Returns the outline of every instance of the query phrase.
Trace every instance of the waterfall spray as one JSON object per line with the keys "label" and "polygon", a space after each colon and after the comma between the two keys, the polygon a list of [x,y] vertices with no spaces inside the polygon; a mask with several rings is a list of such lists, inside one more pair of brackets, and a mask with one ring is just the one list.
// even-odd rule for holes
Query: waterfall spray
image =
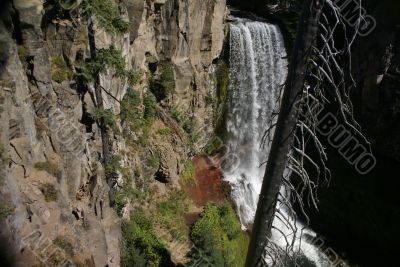
{"label": "waterfall spray", "polygon": [[[282,36],[278,27],[267,23],[248,21],[239,21],[230,25],[230,80],[227,119],[227,137],[226,144],[230,152],[238,156],[240,165],[233,171],[224,171],[223,178],[231,185],[231,197],[235,203],[237,212],[244,230],[252,225],[257,207],[258,199],[265,170],[265,161],[267,160],[270,148],[270,141],[262,142],[265,131],[274,123],[274,113],[279,108],[280,90],[286,79],[288,70],[287,66],[286,53]],[[285,250],[290,244],[292,252],[304,255],[316,266],[331,266],[326,256],[310,241],[317,236],[314,232],[296,219],[295,215],[291,214],[282,206],[278,205],[277,209],[281,216],[287,223],[283,222],[275,217],[272,230],[271,243]],[[283,186],[280,193],[287,194]],[[265,261],[273,260],[266,256]],[[270,138],[274,137],[272,132]]]}
{"label": "waterfall spray", "polygon": [[227,124],[227,144],[229,151],[239,156],[240,160],[238,168],[233,172],[224,174],[224,179],[232,186],[232,197],[237,206],[237,212],[244,227],[250,225],[254,218],[258,200],[258,195],[261,189],[263,175],[266,167],[262,164],[267,158],[270,143],[266,142],[265,146],[261,146],[261,141],[264,133],[271,123],[273,113],[277,106],[280,89],[286,78],[287,72],[287,59],[282,36],[278,28],[274,25],[258,22],[241,22],[231,25],[230,44],[230,79]]}

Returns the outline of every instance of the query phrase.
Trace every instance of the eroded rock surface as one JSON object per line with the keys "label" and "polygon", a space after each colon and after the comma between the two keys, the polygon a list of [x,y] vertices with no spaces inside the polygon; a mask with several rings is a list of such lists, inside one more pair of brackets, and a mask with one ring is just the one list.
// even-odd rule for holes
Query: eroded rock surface
{"label": "eroded rock surface", "polygon": [[[91,57],[87,23],[84,16],[78,16],[72,11],[72,17],[47,19],[48,11],[41,1],[13,0],[0,23],[0,126],[2,183],[0,201],[13,208],[12,215],[1,222],[1,237],[9,245],[7,253],[15,266],[35,265],[43,262],[55,266],[68,262],[85,266],[120,266],[120,219],[110,206],[109,185],[106,181],[101,131],[93,116],[98,105],[94,86],[83,86],[77,75],[81,64]],[[132,88],[142,97],[147,91],[149,79],[162,63],[168,62],[173,68],[175,89],[166,102],[166,106],[175,107],[186,116],[198,118],[198,125],[205,126],[200,135],[207,137],[212,131],[212,106],[206,103],[205,97],[215,93],[210,85],[212,78],[212,64],[221,52],[224,35],[225,0],[168,0],[164,1],[126,0],[119,4],[122,19],[131,22],[127,33],[111,33],[104,30],[95,22],[95,49],[108,48],[112,45],[121,52],[127,69],[137,71],[140,75],[139,81]],[[145,175],[152,177],[152,182],[161,195],[171,188],[179,188],[179,177],[189,153],[186,134],[176,122],[161,108],[149,133],[152,137],[148,147],[129,146],[129,141],[138,142],[135,133],[121,134],[128,127],[117,117],[117,130],[109,131],[107,144],[112,154],[122,155],[121,164],[125,169],[141,171],[137,179],[146,183]],[[99,75],[98,83],[101,88],[104,109],[109,109],[116,117],[121,111],[120,102],[132,85],[120,77],[116,77],[114,68],[109,68]],[[146,158],[156,150],[160,153],[158,166],[146,167]],[[54,78],[57,59],[68,67],[60,72],[61,78]],[[157,134],[158,129],[172,128],[172,133],[166,137]],[[55,253],[45,256],[44,249],[48,245]],[[118,183],[123,183],[121,171],[116,174]],[[125,217],[135,205],[126,207]],[[156,182],[157,175],[164,184]]]}

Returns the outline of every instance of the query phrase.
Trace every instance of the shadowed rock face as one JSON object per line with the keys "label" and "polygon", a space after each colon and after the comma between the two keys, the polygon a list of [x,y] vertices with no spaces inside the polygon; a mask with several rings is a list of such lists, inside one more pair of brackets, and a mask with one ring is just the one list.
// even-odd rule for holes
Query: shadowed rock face
{"label": "shadowed rock face", "polygon": [[398,123],[399,111],[399,98],[400,90],[398,84],[400,77],[398,69],[400,65],[400,34],[399,29],[400,19],[398,15],[394,10],[400,10],[400,5],[398,2],[389,0],[378,2],[368,1],[364,4],[368,13],[376,19],[377,25],[375,29],[372,33],[365,37],[358,38],[353,48],[353,70],[357,84],[357,90],[354,98],[358,119],[373,141],[377,153],[400,160],[400,141],[399,136],[400,124]]}
{"label": "shadowed rock face", "polygon": [[329,167],[332,171],[332,180],[330,188],[322,190],[320,194],[319,212],[313,212],[311,220],[313,229],[327,237],[329,245],[337,252],[347,258],[352,263],[364,266],[376,266],[380,265],[391,266],[397,265],[396,251],[395,247],[400,237],[397,230],[400,217],[398,190],[400,185],[398,178],[400,158],[400,120],[398,108],[400,89],[400,74],[398,70],[400,65],[400,34],[399,29],[400,19],[398,15],[399,1],[388,0],[386,1],[366,1],[362,2],[368,13],[376,19],[378,25],[373,32],[365,37],[359,37],[353,46],[352,59],[353,63],[352,67],[357,86],[353,97],[356,116],[362,127],[363,131],[372,143],[373,152],[377,159],[377,165],[373,171],[367,175],[359,175],[335,150],[329,149]]}

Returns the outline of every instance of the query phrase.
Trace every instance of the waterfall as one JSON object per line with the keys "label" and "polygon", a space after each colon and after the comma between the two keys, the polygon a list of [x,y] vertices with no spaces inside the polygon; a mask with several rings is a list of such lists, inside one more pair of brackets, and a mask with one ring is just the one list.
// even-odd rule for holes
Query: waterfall
{"label": "waterfall", "polygon": [[224,174],[224,179],[232,186],[232,197],[235,202],[242,225],[246,226],[253,222],[263,178],[265,167],[262,163],[266,161],[269,148],[268,142],[261,148],[261,140],[272,118],[272,114],[277,105],[277,101],[279,97],[280,87],[284,82],[287,74],[287,59],[282,36],[278,28],[274,25],[258,22],[240,22],[231,25],[230,30],[230,78],[227,120],[227,145],[229,153],[235,154],[239,159],[239,164],[235,170]]}
{"label": "waterfall", "polygon": [[[282,36],[278,27],[267,23],[248,21],[238,21],[230,25],[230,73],[229,96],[227,110],[227,151],[238,158],[238,163],[233,170],[223,170],[223,179],[231,185],[231,196],[235,204],[243,228],[249,227],[253,223],[259,195],[265,170],[265,165],[270,147],[270,142],[264,142],[263,147],[261,143],[265,132],[273,122],[273,112],[277,110],[280,96],[280,89],[286,78],[288,63],[286,59],[286,53]],[[317,266],[329,266],[327,258],[322,252],[304,237],[316,237],[315,233],[290,216],[283,206],[276,207],[285,221],[289,221],[299,232],[294,233],[292,229],[275,217],[273,224],[277,230],[273,229],[272,234],[272,241],[277,245],[283,248],[294,239],[294,250],[303,254]],[[285,188],[281,188],[283,193]]]}

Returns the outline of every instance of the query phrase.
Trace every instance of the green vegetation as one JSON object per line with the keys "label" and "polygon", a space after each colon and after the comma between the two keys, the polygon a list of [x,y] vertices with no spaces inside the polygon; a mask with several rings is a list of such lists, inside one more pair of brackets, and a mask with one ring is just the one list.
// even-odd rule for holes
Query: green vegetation
{"label": "green vegetation", "polygon": [[115,71],[115,76],[121,78],[127,79],[131,86],[138,82],[140,78],[140,74],[133,70],[126,70],[126,66],[125,61],[120,50],[116,49],[114,45],[112,45],[108,48],[104,48],[97,50],[96,58],[86,62],[80,66],[80,71],[79,75],[83,78],[85,82],[93,82],[99,74],[105,71],[107,67],[113,67]]}
{"label": "green vegetation", "polygon": [[172,134],[173,133],[172,129],[168,128],[162,128],[158,130],[157,133],[158,134],[162,136],[168,136]]}
{"label": "green vegetation", "polygon": [[150,79],[149,84],[150,90],[155,96],[158,102],[165,99],[174,91],[175,87],[175,85],[174,72],[171,64],[164,64],[160,66],[160,73],[159,77],[155,78],[154,77]]}
{"label": "green vegetation", "polygon": [[218,152],[223,148],[223,142],[221,138],[217,136],[216,136],[212,138],[203,149],[203,153],[204,153],[207,155],[213,155]]}
{"label": "green vegetation", "polygon": [[59,247],[65,251],[68,255],[72,256],[74,255],[73,246],[68,240],[66,237],[62,236],[58,236],[53,240],[53,244]]}
{"label": "green vegetation", "polygon": [[93,111],[93,119],[97,121],[102,120],[103,120],[105,125],[106,125],[115,132],[118,133],[119,131],[116,120],[116,118],[111,109],[105,109],[107,110],[95,108]]}
{"label": "green vegetation", "polygon": [[128,81],[128,83],[132,86],[136,84],[140,81],[140,73],[136,71],[132,70],[130,70],[126,72],[125,76],[127,77]]}
{"label": "green vegetation", "polygon": [[150,155],[147,159],[147,163],[150,167],[157,168],[159,167],[160,163],[160,155],[158,151],[155,152],[150,154]]}
{"label": "green vegetation", "polygon": [[180,177],[180,179],[183,184],[192,183],[196,184],[195,172],[196,170],[194,165],[191,160],[187,160],[184,165],[184,169],[181,174]]}
{"label": "green vegetation", "polygon": [[143,116],[147,123],[151,125],[154,121],[156,116],[156,108],[157,104],[155,96],[150,92],[146,93],[143,100],[144,107],[144,114]]}
{"label": "green vegetation", "polygon": [[172,118],[177,121],[177,122],[184,131],[188,134],[190,143],[189,145],[193,145],[194,144],[198,141],[199,137],[198,127],[197,122],[194,118],[190,118],[187,116],[178,111],[178,109],[174,107],[172,107],[170,111],[171,113]]}
{"label": "green vegetation", "polygon": [[235,267],[244,266],[247,249],[249,242],[249,238],[245,233],[241,231],[240,224],[230,204],[226,203],[226,204],[219,206],[215,204],[208,204],[205,208],[200,218],[193,226],[190,236],[192,241],[196,247],[198,251],[192,251],[189,256],[193,262],[200,256],[199,253],[215,266],[230,266]]}
{"label": "green vegetation", "polygon": [[[114,208],[116,209],[118,215],[122,217],[122,212],[124,207],[125,207],[129,200],[134,201],[142,201],[148,196],[149,192],[146,188],[142,188],[142,190],[134,188],[133,185],[134,177],[133,177],[129,174],[125,174],[123,170],[123,182],[120,188],[116,193],[115,198]],[[140,174],[138,170],[134,170],[135,179],[136,178],[140,178]]]}
{"label": "green vegetation", "polygon": [[222,61],[218,64],[216,73],[217,75],[217,88],[218,104],[224,104],[227,96],[229,83],[229,69],[226,63]]}
{"label": "green vegetation", "polygon": [[[82,15],[87,18],[93,15],[95,15],[97,19],[99,26],[109,32],[116,33],[125,33],[129,31],[130,24],[122,19],[118,6],[111,0],[83,0],[79,6],[79,10]],[[45,0],[44,3],[45,10],[46,10],[43,21],[44,25],[51,23],[52,20],[57,19],[69,19],[70,17],[69,11],[77,1],[51,0]]]}
{"label": "green vegetation", "polygon": [[28,53],[27,49],[22,45],[18,45],[17,48],[17,52],[21,62],[23,65],[26,61],[26,60]]}
{"label": "green vegetation", "polygon": [[[215,134],[220,140],[224,140],[225,130],[225,124],[226,100],[228,95],[229,79],[229,69],[226,63],[222,61],[218,64],[217,71],[217,103],[215,108],[214,119]],[[208,152],[211,152],[210,148]]]}
{"label": "green vegetation", "polygon": [[124,194],[126,193],[122,190],[115,192],[114,203],[114,208],[119,216],[121,217],[122,215],[123,209],[126,205],[128,200],[126,195]]}
{"label": "green vegetation", "polygon": [[205,96],[204,100],[207,106],[208,105],[213,105],[215,102],[215,100],[212,94],[213,93],[209,93]]}
{"label": "green vegetation", "polygon": [[57,201],[58,197],[58,193],[56,189],[53,184],[47,183],[40,185],[40,189],[44,196],[46,202],[50,202]]}
{"label": "green vegetation", "polygon": [[112,155],[108,160],[108,161],[105,167],[105,172],[106,176],[122,171],[122,164],[121,166],[122,157],[119,155]]}
{"label": "green vegetation", "polygon": [[74,75],[73,71],[72,70],[65,60],[63,56],[58,56],[51,58],[51,67],[52,79],[57,82],[60,83],[65,80],[69,80],[73,79]]}
{"label": "green vegetation", "polygon": [[139,138],[140,144],[145,147],[149,144],[149,139],[150,129],[156,117],[156,106],[157,104],[154,96],[151,92],[147,92],[144,96],[143,103],[139,94],[130,88],[127,93],[124,97],[121,103],[121,110],[120,117],[123,121],[127,122],[129,129],[137,134]]}
{"label": "green vegetation", "polygon": [[139,210],[134,212],[131,216],[129,221],[124,221],[122,224],[122,238],[121,261],[121,267],[128,267],[135,266],[146,267],[169,266],[171,265],[169,252],[164,245],[161,240],[158,239],[154,232],[152,222],[145,216],[143,212]]}
{"label": "green vegetation", "polygon": [[0,143],[0,159],[3,160],[4,156],[5,150],[4,146]]}
{"label": "green vegetation", "polygon": [[100,26],[109,32],[118,33],[125,33],[129,31],[129,23],[123,20],[120,14],[119,9],[112,0],[84,0],[82,3],[82,11],[85,15],[90,16],[95,14],[98,22]]}
{"label": "green vegetation", "polygon": [[14,213],[14,207],[11,206],[11,205],[4,203],[0,203],[0,221],[5,219],[10,216]]}
{"label": "green vegetation", "polygon": [[171,235],[177,240],[181,240],[188,236],[189,229],[185,223],[184,215],[188,212],[189,208],[189,202],[184,192],[180,191],[173,191],[166,200],[162,202],[157,205],[157,211],[158,219],[162,227],[170,231]]}
{"label": "green vegetation", "polygon": [[84,78],[86,82],[93,82],[100,73],[106,70],[107,67],[110,66],[114,67],[115,71],[115,75],[120,78],[128,76],[128,71],[125,70],[125,61],[122,55],[121,51],[117,50],[112,44],[109,48],[104,48],[97,50],[97,54],[95,59],[84,63],[81,67],[81,71],[80,75]]}
{"label": "green vegetation", "polygon": [[142,111],[141,107],[142,103],[141,99],[140,94],[132,89],[128,89],[128,90],[123,99],[121,103],[121,111],[120,116],[121,120],[125,121],[127,122],[130,129],[130,130],[135,131],[139,129],[143,126]]}
{"label": "green vegetation", "polygon": [[57,19],[70,19],[70,14],[67,9],[71,8],[73,4],[77,1],[50,0],[47,0],[43,2],[44,6],[45,12],[43,16],[42,23],[43,28],[44,28],[54,20]]}
{"label": "green vegetation", "polygon": [[51,175],[59,179],[61,179],[62,173],[58,165],[47,161],[48,162],[38,162],[34,164],[34,167],[38,170],[45,171]]}
{"label": "green vegetation", "polygon": [[141,169],[136,165],[134,169],[133,173],[135,177],[140,177],[142,173],[141,174]]}

